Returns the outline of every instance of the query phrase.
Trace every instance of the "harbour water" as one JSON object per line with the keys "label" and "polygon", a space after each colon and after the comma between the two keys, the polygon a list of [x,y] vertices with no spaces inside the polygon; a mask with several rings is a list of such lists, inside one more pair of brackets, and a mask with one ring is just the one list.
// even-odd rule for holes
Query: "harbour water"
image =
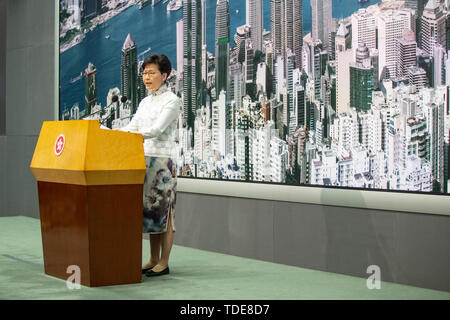
{"label": "harbour water", "polygon": [[[120,89],[121,74],[121,48],[129,32],[137,44],[138,54],[141,58],[154,52],[166,54],[173,64],[173,68],[177,69],[176,60],[176,22],[183,18],[183,10],[173,11],[166,11],[167,2],[161,1],[154,6],[146,6],[139,10],[137,6],[132,6],[88,33],[81,43],[69,49],[60,55],[60,113],[64,112],[65,108],[70,109],[75,103],[79,104],[80,110],[84,109],[85,82],[83,78],[78,81],[71,81],[87,68],[89,62],[93,63],[97,70],[97,99],[104,107],[106,103],[106,97],[109,89],[116,87]],[[360,3],[356,0],[333,0],[333,18],[345,18],[360,8],[370,6],[382,0],[376,0]],[[214,53],[215,19],[216,0],[206,0],[206,12],[207,18],[206,33],[207,51]],[[230,31],[232,39],[238,26],[245,24],[245,0],[230,0]],[[311,8],[309,0],[303,0],[303,33],[305,34],[311,31]],[[263,0],[263,22],[265,30],[270,30],[270,0]]]}

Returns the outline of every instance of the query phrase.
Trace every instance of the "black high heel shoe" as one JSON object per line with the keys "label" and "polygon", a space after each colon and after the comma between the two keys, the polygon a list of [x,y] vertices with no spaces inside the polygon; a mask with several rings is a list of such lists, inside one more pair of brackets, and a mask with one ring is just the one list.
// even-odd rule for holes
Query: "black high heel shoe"
{"label": "black high heel shoe", "polygon": [[166,267],[166,268],[159,272],[158,272],[151,270],[150,270],[144,274],[148,277],[157,276],[168,274],[170,273],[169,267]]}

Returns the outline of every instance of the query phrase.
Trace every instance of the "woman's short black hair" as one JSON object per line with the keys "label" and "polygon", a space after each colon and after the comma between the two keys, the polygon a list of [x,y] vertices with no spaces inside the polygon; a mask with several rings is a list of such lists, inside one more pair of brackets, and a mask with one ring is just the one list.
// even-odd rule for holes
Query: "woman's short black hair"
{"label": "woman's short black hair", "polygon": [[163,54],[150,54],[152,55],[146,57],[142,65],[142,70],[144,70],[146,66],[147,65],[151,64],[155,64],[159,67],[158,68],[161,73],[166,73],[168,78],[172,70],[171,63],[167,56]]}

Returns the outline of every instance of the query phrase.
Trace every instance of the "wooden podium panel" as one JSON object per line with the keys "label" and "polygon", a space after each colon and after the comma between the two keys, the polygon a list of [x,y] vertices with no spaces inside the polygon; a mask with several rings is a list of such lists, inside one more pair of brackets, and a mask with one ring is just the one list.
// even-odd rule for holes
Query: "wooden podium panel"
{"label": "wooden podium panel", "polygon": [[[101,286],[137,283],[141,282],[142,248],[142,210],[143,184],[145,176],[145,162],[141,135],[99,129],[99,121],[79,121],[44,122],[30,168],[38,181],[39,204],[45,269],[46,274],[66,280],[71,276],[72,272],[67,273],[69,265],[81,268],[81,285],[92,286]],[[54,152],[55,141],[62,134],[66,138],[63,152],[59,156]]]}

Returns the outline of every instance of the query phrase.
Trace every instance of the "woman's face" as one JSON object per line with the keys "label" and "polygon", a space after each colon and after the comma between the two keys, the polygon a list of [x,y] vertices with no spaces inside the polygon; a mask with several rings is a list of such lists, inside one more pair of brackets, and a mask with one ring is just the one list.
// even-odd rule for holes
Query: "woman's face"
{"label": "woman's face", "polygon": [[167,73],[161,73],[158,68],[158,64],[147,64],[143,72],[143,81],[145,85],[148,90],[155,91],[159,89],[164,83],[167,77]]}

